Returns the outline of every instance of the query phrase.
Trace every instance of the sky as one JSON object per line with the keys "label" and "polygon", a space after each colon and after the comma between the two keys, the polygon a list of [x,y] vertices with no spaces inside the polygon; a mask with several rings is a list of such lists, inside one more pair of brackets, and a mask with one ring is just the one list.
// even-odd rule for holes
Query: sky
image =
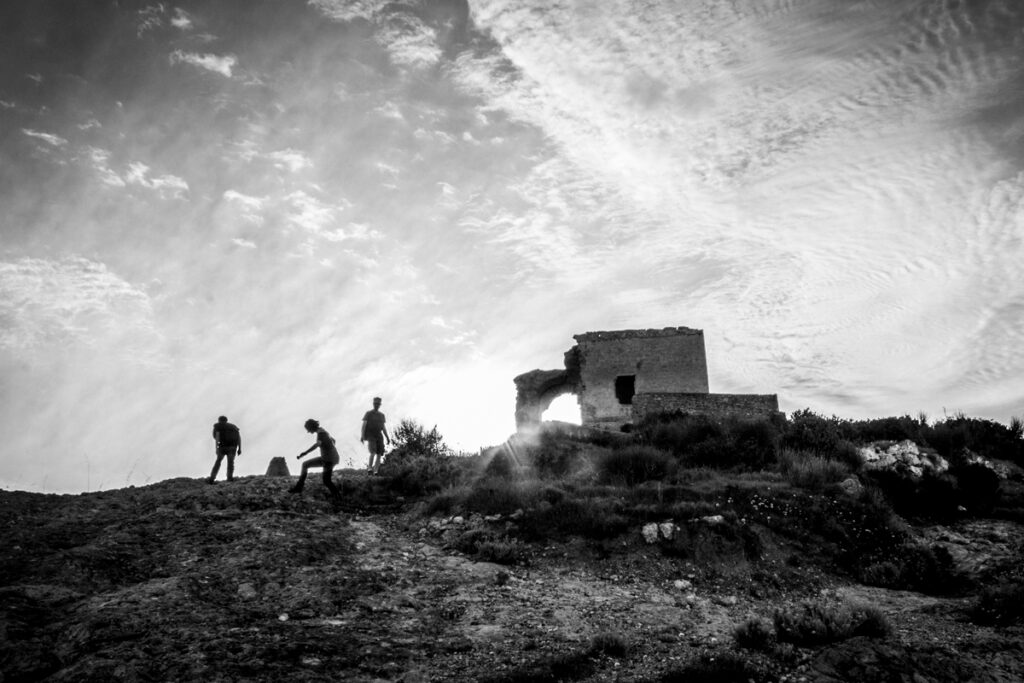
{"label": "sky", "polygon": [[[856,418],[925,413],[932,421],[958,412],[1006,423],[1024,410],[1024,5],[1016,0],[600,0],[219,0],[215,2],[7,0],[0,13],[0,488],[72,493],[206,475],[213,462],[212,423],[223,413],[243,431],[238,475],[262,474],[273,456],[294,456],[312,444],[302,422],[316,418],[337,438],[343,465],[365,465],[358,424],[376,394],[393,428],[403,418],[438,428],[450,445],[470,453],[514,432],[515,375],[533,369],[558,369],[575,333],[680,326],[704,330],[712,393],[778,393],[781,408]],[[571,397],[553,415],[577,413]]]}

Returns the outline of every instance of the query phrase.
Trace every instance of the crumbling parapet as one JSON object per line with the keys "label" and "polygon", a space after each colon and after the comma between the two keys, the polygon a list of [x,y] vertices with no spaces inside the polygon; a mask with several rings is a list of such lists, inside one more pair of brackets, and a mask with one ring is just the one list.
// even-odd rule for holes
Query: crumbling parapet
{"label": "crumbling parapet", "polygon": [[566,393],[579,393],[579,359],[576,347],[567,352],[564,357],[566,368],[562,370],[534,370],[517,376],[513,379],[517,390],[516,411],[515,416],[517,429],[521,430],[525,427],[539,425],[544,412],[555,398]]}

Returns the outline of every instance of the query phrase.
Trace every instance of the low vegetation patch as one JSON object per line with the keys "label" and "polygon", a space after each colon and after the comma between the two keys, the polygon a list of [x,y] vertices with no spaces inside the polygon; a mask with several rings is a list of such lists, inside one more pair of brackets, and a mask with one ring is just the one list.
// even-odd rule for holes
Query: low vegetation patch
{"label": "low vegetation patch", "polygon": [[850,476],[852,467],[847,463],[838,459],[821,455],[815,451],[797,450],[790,448],[784,448],[781,453],[779,459],[779,469],[793,486],[814,490],[821,490],[827,486],[843,480]]}
{"label": "low vegetation patch", "polygon": [[795,607],[777,611],[774,615],[775,636],[779,642],[784,642],[803,647],[815,647],[845,640],[857,636],[865,636],[875,638],[886,638],[891,632],[891,627],[882,613],[875,608],[866,606],[856,606],[845,603],[835,604],[827,604],[819,602],[804,602]]}
{"label": "low vegetation patch", "polygon": [[601,482],[633,486],[650,480],[663,480],[673,468],[673,461],[670,454],[655,447],[642,445],[630,445],[623,448],[613,450],[602,457],[599,464],[598,470]]}
{"label": "low vegetation patch", "polygon": [[554,683],[579,680],[586,678],[593,674],[597,668],[597,660],[602,657],[622,658],[627,656],[630,650],[629,642],[618,633],[605,632],[597,635],[584,647],[575,652],[553,655],[525,664],[513,671],[501,673],[482,679],[486,683]]}
{"label": "low vegetation patch", "polygon": [[985,589],[981,594],[970,614],[973,621],[979,624],[1002,626],[1007,626],[1024,623],[1024,583],[1015,582]]}
{"label": "low vegetation patch", "polygon": [[660,683],[729,683],[746,682],[760,683],[774,680],[773,676],[745,657],[737,653],[730,652],[706,653],[687,666],[669,671],[659,679]]}

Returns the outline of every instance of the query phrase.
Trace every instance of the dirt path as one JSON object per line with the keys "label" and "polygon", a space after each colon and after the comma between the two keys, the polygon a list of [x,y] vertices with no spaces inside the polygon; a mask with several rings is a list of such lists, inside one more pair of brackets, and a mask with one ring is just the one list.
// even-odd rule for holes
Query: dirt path
{"label": "dirt path", "polygon": [[[731,649],[734,628],[753,616],[769,618],[781,602],[756,598],[743,591],[721,592],[720,587],[677,578],[654,566],[666,564],[663,557],[635,558],[632,569],[619,563],[559,562],[557,548],[525,569],[476,561],[441,547],[438,538],[404,526],[393,517],[373,515],[353,520],[359,569],[394,576],[394,589],[360,601],[364,619],[376,622],[378,632],[391,634],[379,646],[419,649],[420,656],[408,659],[405,670],[392,669],[387,676],[368,680],[419,681],[509,679],[547,660],[585,650],[596,637],[615,633],[629,643],[629,656],[597,658],[595,669],[578,681],[652,680],[701,656]],[[814,598],[827,601],[850,601],[877,607],[889,618],[895,632],[883,643],[860,639],[815,652],[795,653],[787,671],[778,672],[778,681],[884,681],[885,670],[919,673],[923,681],[977,680],[982,681],[1024,681],[1024,656],[1014,634],[972,624],[965,617],[972,599],[939,597],[854,585],[838,584],[821,588]],[[852,675],[851,660],[870,662]],[[802,597],[794,594],[784,601],[791,603]]]}

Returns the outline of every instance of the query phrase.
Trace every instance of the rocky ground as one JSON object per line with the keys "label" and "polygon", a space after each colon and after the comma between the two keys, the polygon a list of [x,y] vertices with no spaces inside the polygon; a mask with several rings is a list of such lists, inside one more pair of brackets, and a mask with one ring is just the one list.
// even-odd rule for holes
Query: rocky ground
{"label": "rocky ground", "polygon": [[[176,479],[145,487],[67,496],[0,491],[0,683],[19,681],[559,681],[771,680],[776,681],[1024,681],[1024,628],[979,626],[968,618],[974,597],[938,597],[853,584],[793,560],[793,550],[769,538],[764,561],[752,565],[738,557],[709,564],[671,556],[636,532],[602,542],[567,541],[523,548],[524,564],[509,566],[475,561],[450,547],[463,526],[510,523],[508,519],[422,518],[404,501],[379,498],[376,504],[332,506],[313,483],[301,498],[288,494],[289,478],[252,477],[211,486],[198,479]],[[866,603],[881,609],[894,629],[888,638],[859,637],[819,648],[782,648],[769,655],[736,649],[732,635],[738,625],[804,599]],[[1021,560],[1024,528],[1011,522],[986,520],[917,530],[931,542],[943,544],[965,571],[991,574]],[[344,472],[347,487],[365,484],[360,473]]]}

